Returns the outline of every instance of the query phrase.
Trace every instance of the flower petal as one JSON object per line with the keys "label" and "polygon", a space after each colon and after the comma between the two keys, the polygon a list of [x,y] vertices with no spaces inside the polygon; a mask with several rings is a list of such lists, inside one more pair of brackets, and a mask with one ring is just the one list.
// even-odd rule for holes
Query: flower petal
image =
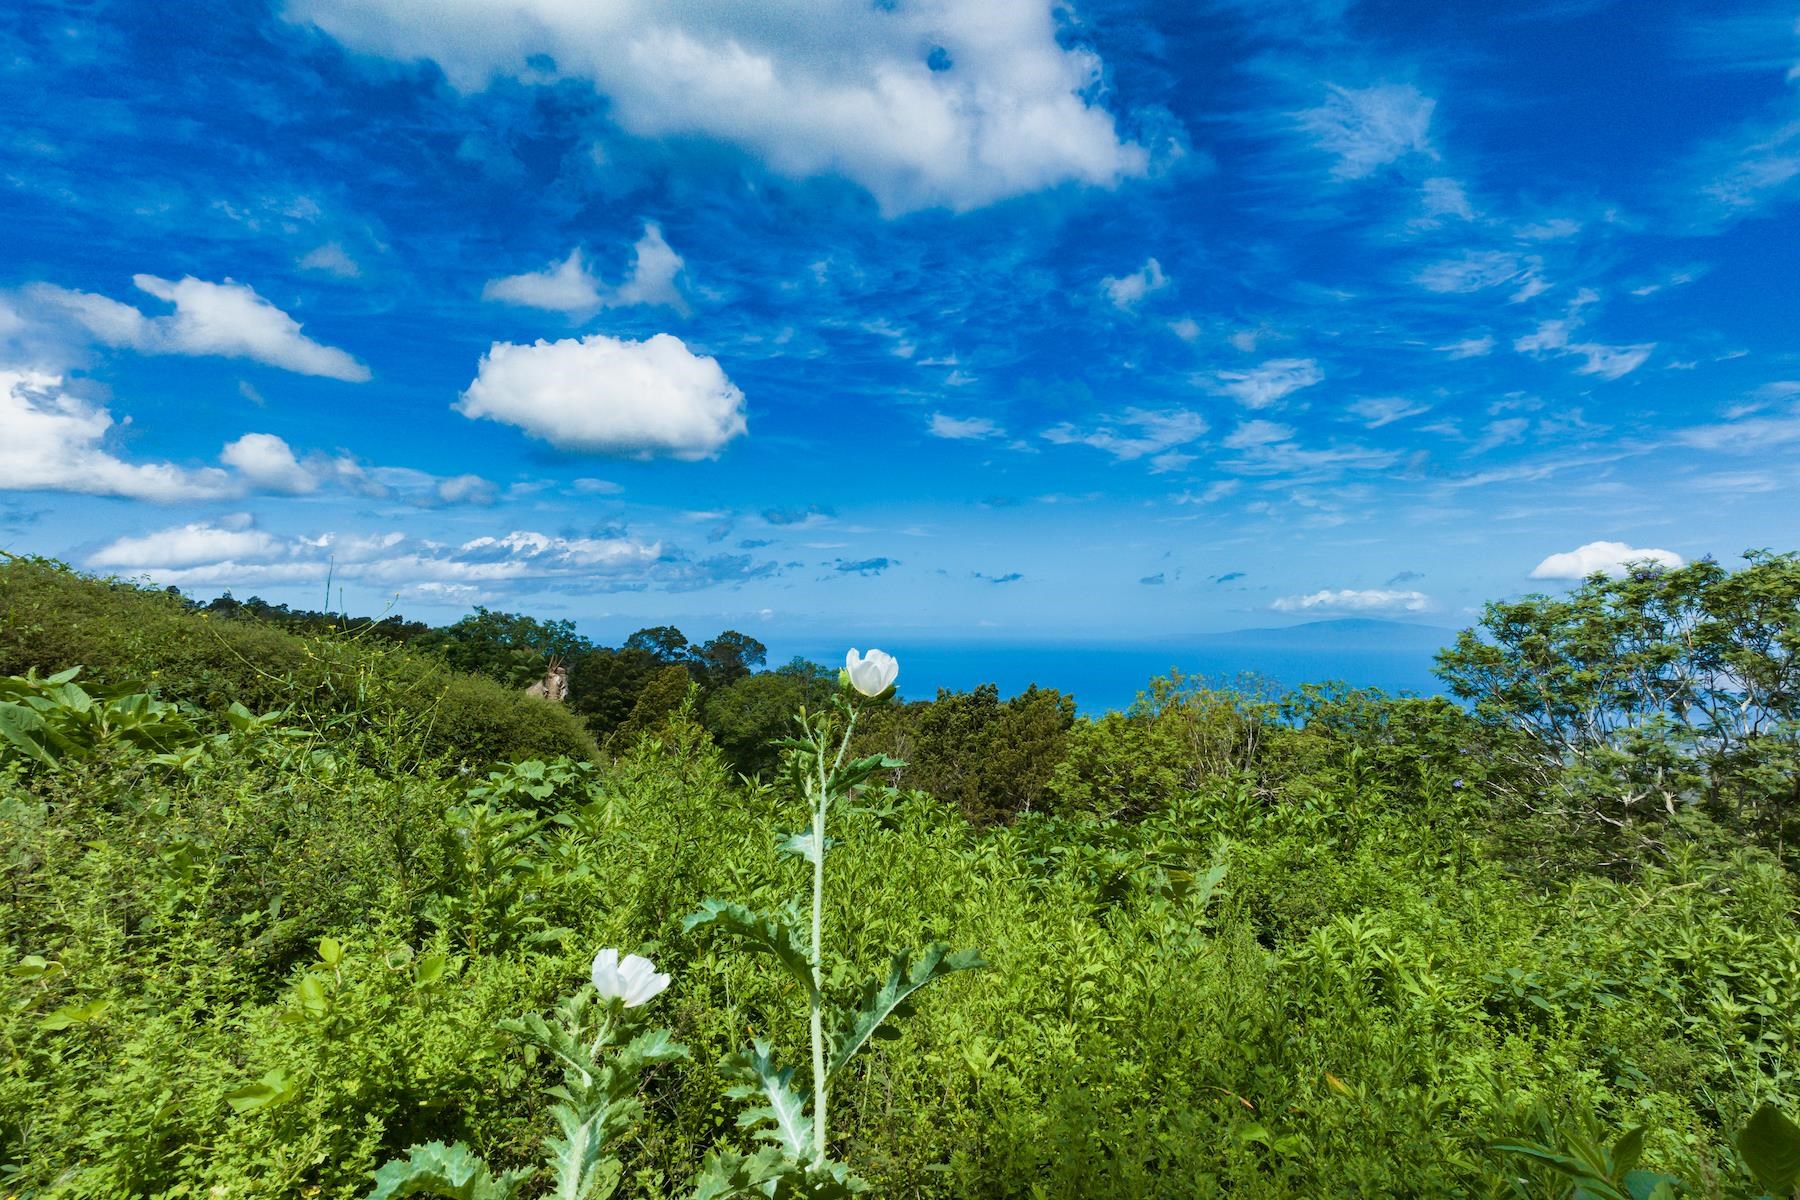
{"label": "flower petal", "polygon": [[593,985],[603,1000],[617,999],[625,993],[625,983],[618,965],[618,951],[614,947],[600,950],[594,960],[591,973]]}

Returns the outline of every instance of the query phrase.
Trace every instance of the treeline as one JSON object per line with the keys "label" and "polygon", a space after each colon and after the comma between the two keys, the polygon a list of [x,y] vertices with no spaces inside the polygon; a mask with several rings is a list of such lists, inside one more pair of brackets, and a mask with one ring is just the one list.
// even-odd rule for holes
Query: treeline
{"label": "treeline", "polygon": [[[768,778],[780,762],[774,742],[789,735],[796,709],[821,705],[837,686],[837,670],[800,658],[769,669],[764,642],[730,629],[704,641],[693,641],[674,625],[642,628],[615,647],[597,644],[568,622],[480,608],[453,624],[435,627],[393,615],[377,618],[295,609],[253,597],[239,601],[228,592],[207,604],[184,602],[215,617],[273,623],[296,633],[377,639],[431,654],[453,669],[521,689],[542,678],[553,660],[569,669],[568,709],[578,716],[605,752],[620,754],[644,734],[658,729],[693,696],[695,715],[736,773]],[[1056,690],[1035,687],[1004,701],[991,683],[967,692],[940,691],[934,699],[890,705],[870,715],[858,739],[861,746],[897,748],[907,763],[894,782],[930,792],[983,824],[1042,809],[1075,718],[1075,699]]]}
{"label": "treeline", "polygon": [[[1130,710],[1077,721],[1073,696],[1036,685],[1004,701],[993,685],[875,709],[859,729],[858,750],[893,754],[907,763],[888,782],[929,793],[982,825],[1043,811],[1132,819],[1154,812],[1209,781],[1236,779],[1267,793],[1319,764],[1293,760],[1306,741],[1271,739],[1271,729],[1324,729],[1359,747],[1361,770],[1406,746],[1417,767],[1484,789],[1503,809],[1495,830],[1546,864],[1633,858],[1677,812],[1699,811],[1787,855],[1800,835],[1800,556],[1752,550],[1736,571],[1708,558],[1671,571],[1647,564],[1620,577],[1594,576],[1566,594],[1495,602],[1438,657],[1438,672],[1455,700],[1398,698],[1341,686],[1318,686],[1278,695],[1175,676],[1154,681]],[[763,643],[732,629],[699,643],[671,625],[640,629],[617,647],[597,646],[570,623],[481,609],[451,625],[435,628],[397,618],[351,619],[224,596],[202,611],[407,643],[460,670],[523,689],[558,658],[570,669],[569,707],[608,754],[621,753],[687,703],[736,773],[771,778],[797,708],[821,704],[836,685],[836,671],[800,658],[769,670]],[[1421,745],[1443,747],[1441,755],[1418,756]]]}

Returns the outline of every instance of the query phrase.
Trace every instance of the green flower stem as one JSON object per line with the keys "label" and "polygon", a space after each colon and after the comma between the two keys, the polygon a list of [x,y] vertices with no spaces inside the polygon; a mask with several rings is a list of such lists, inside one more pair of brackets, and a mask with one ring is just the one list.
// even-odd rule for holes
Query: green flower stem
{"label": "green flower stem", "polygon": [[813,867],[813,898],[810,961],[813,984],[810,1018],[815,1122],[815,1166],[825,1161],[828,1130],[828,1101],[823,1022],[823,987],[822,954],[825,835],[826,814],[829,803],[829,774],[841,766],[849,747],[857,715],[855,708],[850,708],[845,730],[835,758],[828,771],[824,730],[822,726],[817,742],[819,771],[816,800],[812,811]]}

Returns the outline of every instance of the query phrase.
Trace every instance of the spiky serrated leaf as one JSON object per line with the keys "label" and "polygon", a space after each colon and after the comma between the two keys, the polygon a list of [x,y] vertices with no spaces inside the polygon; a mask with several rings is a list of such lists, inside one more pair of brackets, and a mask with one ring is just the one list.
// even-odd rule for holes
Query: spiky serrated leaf
{"label": "spiky serrated leaf", "polygon": [[821,1164],[814,1164],[801,1171],[779,1177],[773,1195],[776,1200],[842,1200],[869,1191],[868,1183],[852,1173],[845,1164],[830,1159]]}
{"label": "spiky serrated leaf", "polygon": [[671,1029],[660,1027],[639,1034],[621,1049],[615,1061],[617,1071],[634,1074],[644,1066],[681,1060],[688,1056],[688,1047],[673,1040]]}
{"label": "spiky serrated leaf", "polygon": [[561,1026],[549,1023],[540,1014],[532,1013],[516,1019],[504,1019],[497,1023],[500,1029],[522,1037],[548,1052],[566,1068],[590,1075],[596,1072],[596,1066],[586,1047]]}
{"label": "spiky serrated leaf", "polygon": [[728,1200],[732,1197],[748,1195],[765,1196],[765,1185],[798,1169],[777,1146],[770,1146],[749,1157],[730,1149],[708,1153],[696,1178],[692,1200]]}
{"label": "spiky serrated leaf", "polygon": [[826,790],[829,795],[842,795],[865,781],[877,770],[897,768],[905,765],[901,760],[893,759],[884,754],[875,754],[846,763],[832,772],[827,781]]}
{"label": "spiky serrated leaf", "polygon": [[689,931],[712,924],[772,955],[807,994],[809,1001],[816,1003],[818,998],[806,952],[793,928],[777,919],[756,913],[741,905],[707,898],[699,910],[684,919],[683,930]]}
{"label": "spiky serrated leaf", "polygon": [[981,968],[988,965],[976,949],[951,953],[946,943],[935,943],[923,949],[916,962],[907,950],[894,953],[886,980],[872,979],[863,985],[857,1010],[850,1024],[837,1032],[826,1079],[831,1082],[890,1018],[907,1016],[912,1011],[911,998],[919,989],[935,980],[956,972]]}
{"label": "spiky serrated leaf", "polygon": [[510,1200],[527,1173],[513,1172],[496,1177],[485,1162],[460,1142],[450,1145],[434,1142],[413,1146],[406,1157],[389,1162],[374,1174],[376,1186],[368,1200],[396,1200],[400,1197],[426,1195],[458,1200]]}
{"label": "spiky serrated leaf", "polygon": [[808,1161],[813,1155],[813,1119],[806,1111],[802,1098],[792,1085],[793,1068],[778,1066],[769,1042],[754,1039],[750,1051],[740,1051],[726,1058],[721,1065],[726,1074],[740,1081],[727,1093],[734,1099],[762,1101],[758,1106],[746,1110],[739,1118],[739,1125],[746,1128],[766,1123],[770,1128],[757,1130],[757,1135],[775,1142],[795,1161]]}
{"label": "spiky serrated leaf", "polygon": [[[791,854],[802,858],[809,863],[816,864],[819,859],[818,840],[810,829],[784,835],[777,842],[777,853]],[[828,850],[834,843],[834,839],[826,838],[823,843]]]}
{"label": "spiky serrated leaf", "polygon": [[605,1148],[612,1135],[635,1115],[640,1107],[632,1098],[580,1108],[567,1104],[558,1104],[551,1109],[562,1136],[546,1138],[546,1157],[555,1183],[551,1195],[557,1200],[607,1200],[616,1190],[622,1175],[622,1163]]}

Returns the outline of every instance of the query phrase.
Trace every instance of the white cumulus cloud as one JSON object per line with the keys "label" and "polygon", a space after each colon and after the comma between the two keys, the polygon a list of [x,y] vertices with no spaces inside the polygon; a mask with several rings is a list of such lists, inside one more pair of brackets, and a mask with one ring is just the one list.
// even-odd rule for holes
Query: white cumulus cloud
{"label": "white cumulus cloud", "polygon": [[1427,594],[1412,590],[1369,589],[1327,589],[1308,594],[1282,597],[1273,602],[1272,606],[1276,611],[1291,612],[1348,613],[1389,612],[1426,612],[1432,609],[1432,600]]}
{"label": "white cumulus cloud", "polygon": [[89,565],[110,569],[181,568],[233,559],[262,558],[277,551],[281,544],[269,534],[248,527],[248,517],[238,516],[217,524],[202,522],[157,531],[146,535],[121,537],[89,557]]}
{"label": "white cumulus cloud", "polygon": [[1635,548],[1623,542],[1609,541],[1595,541],[1581,546],[1572,551],[1549,555],[1529,573],[1533,579],[1580,580],[1598,572],[1613,577],[1624,576],[1631,564],[1644,563],[1668,569],[1680,568],[1685,561],[1675,552],[1658,548]]}
{"label": "white cumulus cloud", "polygon": [[107,448],[104,441],[116,422],[106,407],[67,393],[62,376],[36,371],[0,368],[0,488],[11,490],[49,490],[164,502],[212,498],[228,494],[233,486],[226,472],[215,468],[188,469],[169,463],[130,463]]}
{"label": "white cumulus cloud", "polygon": [[235,468],[250,486],[262,490],[290,494],[303,494],[316,490],[319,482],[315,474],[302,466],[285,440],[275,435],[260,433],[249,433],[226,445],[219,458],[225,465]]}
{"label": "white cumulus cloud", "polygon": [[688,306],[675,281],[685,262],[664,239],[659,225],[646,223],[643,235],[634,245],[632,264],[624,280],[616,286],[608,286],[592,273],[579,246],[563,260],[536,271],[490,280],[483,289],[484,299],[578,315],[590,314],[604,308],[637,305],[664,305],[685,313]]}
{"label": "white cumulus cloud", "polygon": [[483,298],[523,306],[575,314],[592,312],[600,307],[599,281],[587,270],[580,248],[575,248],[562,262],[552,264],[541,271],[524,273],[490,280],[483,288]]}
{"label": "white cumulus cloud", "polygon": [[692,353],[678,337],[664,333],[639,342],[600,335],[523,345],[496,342],[481,360],[476,377],[454,406],[462,415],[508,423],[559,448],[641,458],[664,456],[693,461],[717,455],[729,441],[746,433],[744,397],[713,358]]}
{"label": "white cumulus cloud", "polygon": [[353,49],[399,59],[432,59],[460,91],[479,91],[500,77],[540,83],[583,78],[610,98],[612,119],[643,138],[699,134],[738,144],[789,177],[841,173],[870,190],[888,213],[937,206],[966,209],[1067,182],[1106,186],[1147,171],[1148,153],[1123,138],[1101,100],[1102,64],[1091,51],[1060,38],[1058,8],[1045,0],[994,0],[976,5],[937,0],[906,4],[756,5],[715,2],[672,5],[640,0],[587,3],[547,0],[289,0],[288,19],[314,24]]}
{"label": "white cumulus cloud", "polygon": [[174,281],[140,273],[132,278],[139,290],[174,306],[174,313],[154,316],[105,296],[38,283],[26,290],[33,299],[61,311],[102,343],[146,353],[244,358],[303,374],[360,382],[370,379],[369,369],[343,350],[317,343],[304,335],[301,324],[247,286],[233,282],[211,283],[190,276]]}

